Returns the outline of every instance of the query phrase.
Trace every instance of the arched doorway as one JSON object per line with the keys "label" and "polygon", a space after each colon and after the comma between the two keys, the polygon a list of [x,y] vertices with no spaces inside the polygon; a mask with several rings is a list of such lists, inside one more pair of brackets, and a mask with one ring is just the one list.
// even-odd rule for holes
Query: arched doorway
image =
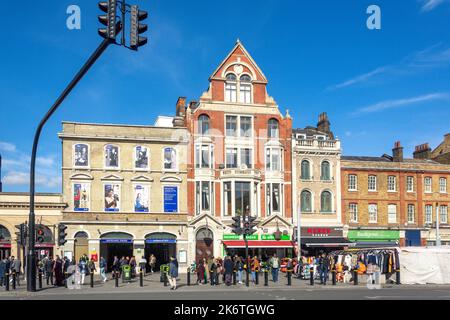
{"label": "arched doorway", "polygon": [[168,264],[171,256],[176,257],[176,248],[177,238],[174,234],[160,232],[158,233],[151,233],[145,237],[145,257],[149,263],[150,262],[149,258],[152,253],[156,258],[156,264],[155,269],[158,270],[162,264]]}
{"label": "arched doorway", "polygon": [[80,258],[84,255],[88,255],[89,254],[88,247],[88,235],[85,231],[80,231],[75,234],[74,247],[74,261],[78,262]]}
{"label": "arched doorway", "polygon": [[200,259],[207,258],[213,256],[214,251],[213,246],[214,248],[214,237],[213,233],[210,229],[206,228],[202,228],[197,232],[196,239],[196,261],[197,263]]}
{"label": "arched doorway", "polygon": [[133,254],[133,236],[127,233],[121,232],[111,232],[102,235],[100,241],[100,256],[106,259],[107,263],[107,267],[108,271],[111,271],[115,255],[120,259],[122,257],[131,257]]}
{"label": "arched doorway", "polygon": [[8,258],[11,254],[11,235],[7,228],[2,225],[0,225],[0,259]]}

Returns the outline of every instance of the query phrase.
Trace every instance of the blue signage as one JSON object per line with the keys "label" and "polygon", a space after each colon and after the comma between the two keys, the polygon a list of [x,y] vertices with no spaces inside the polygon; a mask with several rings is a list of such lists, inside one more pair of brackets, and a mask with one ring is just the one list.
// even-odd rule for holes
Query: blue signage
{"label": "blue signage", "polygon": [[178,241],[175,239],[148,239],[144,242],[151,244],[153,243],[154,244],[172,243],[176,243]]}
{"label": "blue signage", "polygon": [[163,187],[164,199],[164,212],[167,213],[177,213],[178,211],[178,188],[174,186],[165,186]]}
{"label": "blue signage", "polygon": [[104,243],[109,244],[107,243],[114,244],[132,244],[133,242],[133,240],[131,239],[102,239],[101,238],[100,243]]}

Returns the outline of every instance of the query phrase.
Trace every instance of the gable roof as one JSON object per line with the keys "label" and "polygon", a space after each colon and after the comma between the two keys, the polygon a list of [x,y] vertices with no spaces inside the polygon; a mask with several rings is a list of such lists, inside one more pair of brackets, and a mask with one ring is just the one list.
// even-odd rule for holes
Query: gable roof
{"label": "gable roof", "polygon": [[266,82],[267,83],[268,82],[266,77],[260,68],[256,63],[252,57],[245,48],[244,46],[239,39],[238,39],[234,47],[231,51],[212,74],[210,77],[210,80],[216,77],[217,73],[221,70],[223,66],[230,62],[230,59],[233,55],[236,52],[240,50],[245,57],[247,57],[251,64],[251,65],[261,77],[260,81]]}

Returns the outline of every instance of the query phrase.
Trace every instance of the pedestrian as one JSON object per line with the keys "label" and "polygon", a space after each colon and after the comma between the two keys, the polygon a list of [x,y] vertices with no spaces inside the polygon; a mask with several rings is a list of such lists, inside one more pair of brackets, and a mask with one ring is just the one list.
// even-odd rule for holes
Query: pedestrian
{"label": "pedestrian", "polygon": [[217,259],[213,259],[211,264],[210,267],[210,275],[211,285],[214,286],[218,284],[217,282],[218,278],[218,263]]}
{"label": "pedestrian", "polygon": [[[18,287],[20,285],[20,281],[21,267],[21,261],[13,256],[11,258],[11,274],[13,274],[15,273],[15,280]],[[14,278],[11,278],[11,282],[14,279]]]}
{"label": "pedestrian", "polygon": [[252,282],[255,283],[256,283],[256,272],[257,274],[260,270],[260,262],[257,256],[256,256],[252,259],[251,264],[251,268]]}
{"label": "pedestrian", "polygon": [[88,270],[89,272],[87,273],[94,275],[96,271],[97,272],[94,259],[92,257],[88,264]]}
{"label": "pedestrian", "polygon": [[84,285],[85,279],[85,277],[88,273],[88,267],[86,262],[84,258],[82,256],[79,261],[78,267],[81,277],[81,278],[78,284]]}
{"label": "pedestrian", "polygon": [[47,257],[46,255],[43,260],[47,286],[50,284],[53,286],[54,281],[53,280],[53,264],[54,262],[51,256]]}
{"label": "pedestrian", "polygon": [[241,257],[237,257],[236,260],[235,265],[235,269],[237,273],[237,280],[239,284],[243,284],[242,280],[243,278],[244,265],[242,261]]}
{"label": "pedestrian", "polygon": [[276,254],[274,254],[270,260],[270,265],[271,269],[272,277],[273,282],[277,283],[278,281],[278,274],[280,266],[280,261]]}
{"label": "pedestrian", "polygon": [[152,253],[149,259],[150,271],[150,273],[154,273],[155,272],[156,264],[157,261],[156,256],[155,257]]}
{"label": "pedestrian", "polygon": [[232,282],[232,276],[234,268],[234,264],[232,260],[231,261],[231,257],[227,256],[226,258],[225,256],[224,266],[225,284],[228,286],[230,286]]}
{"label": "pedestrian", "polygon": [[177,282],[176,282],[178,275],[178,262],[176,258],[172,256],[170,259],[168,277],[169,275],[169,279],[168,279],[171,286],[171,290],[176,290],[177,288]]}
{"label": "pedestrian", "polygon": [[102,279],[103,282],[106,282],[107,280],[106,272],[107,266],[106,259],[105,261],[104,257],[101,257],[100,260],[99,264],[100,270],[100,275]]}
{"label": "pedestrian", "polygon": [[136,272],[136,268],[137,264],[135,256],[132,256],[129,263],[130,267],[131,274],[131,278],[135,278]]}
{"label": "pedestrian", "polygon": [[319,266],[320,280],[320,284],[326,285],[326,284],[328,277],[330,261],[326,254],[324,252],[321,257],[319,259]]}
{"label": "pedestrian", "polygon": [[144,277],[146,275],[146,271],[147,261],[143,255],[139,261],[139,266],[140,270],[143,274]]}
{"label": "pedestrian", "polygon": [[197,284],[201,285],[204,280],[205,270],[204,262],[203,260],[199,260],[197,267],[197,271],[196,269],[197,275]]}
{"label": "pedestrian", "polygon": [[2,285],[3,287],[5,279],[4,281],[5,276],[6,266],[5,259],[1,259],[3,260],[0,260],[0,285],[1,287]]}
{"label": "pedestrian", "polygon": [[120,262],[117,256],[114,256],[112,267],[113,275],[113,279],[117,277],[119,277],[120,269]]}
{"label": "pedestrian", "polygon": [[58,255],[57,255],[53,265],[53,273],[55,276],[55,286],[59,286],[59,287],[64,285],[63,263],[63,262]]}

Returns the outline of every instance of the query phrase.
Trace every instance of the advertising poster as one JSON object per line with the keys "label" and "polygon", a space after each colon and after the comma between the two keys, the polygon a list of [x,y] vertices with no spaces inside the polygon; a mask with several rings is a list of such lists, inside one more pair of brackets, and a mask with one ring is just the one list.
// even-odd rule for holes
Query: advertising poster
{"label": "advertising poster", "polygon": [[105,148],[105,166],[108,167],[114,168],[119,166],[119,158],[118,147],[113,145],[107,145]]}
{"label": "advertising poster", "polygon": [[80,167],[85,167],[89,165],[89,161],[88,146],[84,144],[78,144],[74,146],[74,165]]}
{"label": "advertising poster", "polygon": [[85,183],[78,183],[74,184],[73,189],[74,194],[73,195],[74,211],[81,212],[89,211],[90,191],[90,185]]}
{"label": "advertising poster", "polygon": [[178,188],[174,186],[166,186],[163,188],[164,196],[164,212],[167,213],[174,213],[178,212]]}
{"label": "advertising poster", "polygon": [[134,188],[134,197],[135,201],[134,202],[135,212],[149,212],[149,194],[150,194],[148,185],[136,185]]}
{"label": "advertising poster", "polygon": [[140,169],[147,169],[148,167],[148,148],[140,146],[139,146],[135,148],[135,168]]}
{"label": "advertising poster", "polygon": [[107,184],[104,186],[105,202],[105,211],[110,212],[118,212],[120,209],[120,185],[118,184]]}

